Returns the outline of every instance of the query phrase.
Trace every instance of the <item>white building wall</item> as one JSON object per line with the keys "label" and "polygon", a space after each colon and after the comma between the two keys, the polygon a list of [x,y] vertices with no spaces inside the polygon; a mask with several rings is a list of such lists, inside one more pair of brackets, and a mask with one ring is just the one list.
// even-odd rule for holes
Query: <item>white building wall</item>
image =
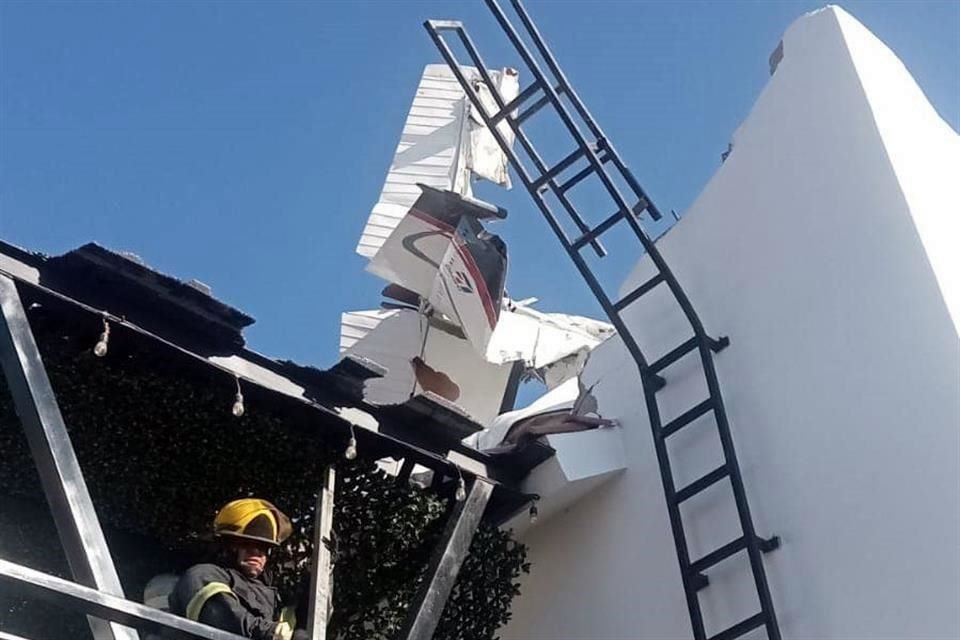
{"label": "white building wall", "polygon": [[[950,218],[960,212],[955,180],[960,171],[939,171],[957,137],[928,106],[893,112],[877,82],[906,90],[913,82],[893,55],[841,10],[830,8],[801,18],[784,34],[784,58],[734,139],[734,150],[687,214],[658,245],[713,335],[729,335],[733,344],[715,359],[758,532],[780,535],[784,546],[765,559],[784,638],[925,640],[960,638],[960,343],[944,297],[960,277],[947,259],[928,257],[929,239],[960,247]],[[605,416],[621,417],[629,469],[570,508],[525,533],[534,571],[525,581],[503,639],[690,639],[691,635],[664,498],[635,366],[617,341],[608,341],[592,355],[588,373],[602,379],[594,392]],[[709,571],[711,585],[701,593],[708,633],[714,633],[758,611],[746,561],[742,553]],[[692,554],[695,558],[739,536],[728,483],[722,482],[683,505]],[[662,286],[631,309],[630,326],[653,360],[691,335]],[[702,418],[668,440],[678,487],[719,465],[720,458],[712,418]],[[707,397],[702,379],[688,356],[666,372],[668,384],[660,396],[665,421]],[[903,139],[891,144],[902,126],[925,132],[935,153],[904,152]],[[650,265],[642,260],[625,289],[648,277]],[[926,186],[900,186],[905,175],[924,176]],[[926,190],[939,194],[932,206]]]}

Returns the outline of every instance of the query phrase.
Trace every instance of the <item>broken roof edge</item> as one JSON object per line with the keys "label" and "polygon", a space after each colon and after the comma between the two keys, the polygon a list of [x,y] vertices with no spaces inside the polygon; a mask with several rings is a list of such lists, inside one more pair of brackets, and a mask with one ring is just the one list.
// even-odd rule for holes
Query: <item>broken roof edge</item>
{"label": "broken roof edge", "polygon": [[[42,265],[44,254],[31,253],[0,240],[0,274],[9,277],[16,282],[23,296],[23,288],[87,314],[108,321],[117,328],[130,331],[165,348],[172,349],[202,366],[206,365],[262,390],[324,414],[334,424],[339,424],[344,436],[355,434],[362,446],[364,440],[371,439],[381,443],[377,450],[389,450],[388,456],[409,458],[419,464],[450,477],[478,477],[490,482],[503,494],[487,519],[498,525],[522,509],[532,498],[514,486],[530,469],[517,469],[460,443],[445,454],[394,435],[370,429],[364,420],[351,420],[340,408],[347,407],[363,411],[382,424],[394,416],[362,401],[362,381],[382,375],[383,369],[361,358],[348,356],[327,370],[273,360],[242,347],[228,356],[204,356],[108,311],[90,305],[40,283],[40,279],[29,278],[29,271],[38,271],[32,264]],[[408,408],[398,404],[401,410],[423,415],[423,399],[415,396]],[[543,452],[532,456],[527,452],[510,460],[543,461]],[[330,383],[334,392],[317,388],[319,382]],[[464,457],[469,458],[469,464],[457,463]],[[358,401],[354,394],[359,390],[361,396]]]}
{"label": "broken roof edge", "polygon": [[196,280],[182,280],[149,267],[137,254],[113,251],[94,242],[88,243],[59,255],[32,252],[0,240],[0,260],[5,267],[33,284],[41,284],[97,306],[111,309],[116,315],[135,319],[138,323],[160,333],[172,332],[181,333],[181,341],[202,343],[220,349],[244,344],[242,330],[255,322],[253,317],[213,296],[209,287]]}

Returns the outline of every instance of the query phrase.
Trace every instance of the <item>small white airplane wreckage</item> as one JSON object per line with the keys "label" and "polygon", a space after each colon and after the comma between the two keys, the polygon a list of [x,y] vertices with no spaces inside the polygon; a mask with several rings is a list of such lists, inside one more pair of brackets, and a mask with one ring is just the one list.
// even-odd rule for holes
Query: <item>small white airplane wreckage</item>
{"label": "small white airplane wreckage", "polygon": [[[596,415],[596,404],[578,379],[591,350],[615,333],[611,324],[583,317],[534,311],[535,298],[516,302],[504,296],[508,260],[506,243],[486,227],[506,219],[506,211],[472,197],[471,181],[481,178],[510,189],[507,160],[445,64],[425,67],[382,191],[368,219],[356,251],[370,260],[366,269],[388,282],[380,309],[344,312],[341,324],[341,353],[369,359],[386,369],[384,377],[367,381],[366,400],[379,405],[401,404],[418,395],[441,399],[486,429],[465,442],[494,454],[508,451],[542,435],[596,428],[611,423]],[[520,378],[543,380],[550,392],[528,408],[514,412],[511,400]],[[516,70],[504,69],[490,73],[505,101],[517,96],[519,84]],[[471,75],[481,97],[490,94],[475,70]],[[508,141],[513,137],[506,125],[501,125]]]}

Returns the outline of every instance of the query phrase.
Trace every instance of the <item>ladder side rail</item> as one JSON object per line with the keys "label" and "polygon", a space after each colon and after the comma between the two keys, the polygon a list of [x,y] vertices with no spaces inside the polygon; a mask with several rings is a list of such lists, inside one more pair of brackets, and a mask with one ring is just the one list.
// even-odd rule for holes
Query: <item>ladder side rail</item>
{"label": "ladder side rail", "polygon": [[[451,69],[464,92],[481,117],[496,141],[518,174],[525,187],[532,194],[536,193],[531,178],[521,160],[503,138],[502,134],[492,121],[491,115],[487,113],[472,86],[464,74],[456,58],[432,21],[426,21],[424,25],[447,64]],[[463,28],[458,26],[452,29],[456,31],[472,60],[488,87],[499,109],[504,109],[505,105],[499,91],[494,84],[478,51]],[[506,118],[515,136],[540,174],[547,173],[547,167],[523,131],[510,118]],[[566,250],[570,245],[570,241],[552,212],[543,212]]]}
{"label": "ladder side rail", "polygon": [[[632,209],[604,169],[597,152],[586,140],[567,108],[561,101],[553,83],[548,79],[506,15],[494,0],[487,0],[487,4],[500,26],[523,59],[549,99],[570,134],[584,152],[591,166],[601,180],[617,207],[626,213],[631,222],[635,222],[629,213]],[[653,245],[638,224],[631,224],[646,248]],[[557,81],[561,83],[567,82],[562,76],[557,76]]]}
{"label": "ladder side rail", "polygon": [[[645,356],[610,300],[608,295],[579,252],[572,249],[571,243],[555,215],[543,198],[536,192],[529,177],[516,154],[503,138],[502,134],[496,126],[490,126],[490,116],[486,112],[462,71],[451,50],[432,24],[427,20],[425,27],[438,48],[442,56],[457,78],[468,97],[477,109],[485,124],[507,157],[510,163],[517,171],[522,181],[551,228],[598,300],[643,374],[647,374],[649,367]],[[495,93],[496,99],[500,96]]]}
{"label": "ladder side rail", "polygon": [[[491,120],[462,69],[454,54],[432,22],[428,20],[424,25],[448,66],[452,71],[464,92],[483,120],[485,125]],[[455,30],[467,49],[475,66],[486,84],[499,109],[504,109],[503,100],[478,53],[461,26]],[[532,188],[532,179],[521,161],[507,144],[497,126],[487,127],[516,170],[526,188]],[[511,128],[540,174],[547,170],[543,161],[523,132],[512,126]]]}
{"label": "ladder side rail", "polygon": [[[526,188],[531,194],[565,249],[609,316],[640,367],[644,382],[645,394],[651,417],[651,426],[660,429],[659,411],[656,401],[656,386],[647,385],[649,369],[634,339],[623,324],[618,311],[611,304],[603,289],[577,251],[573,248],[548,205],[521,165],[519,160],[502,137],[460,70],[458,64],[442,39],[428,21],[427,28],[446,61],[451,67],[464,90],[512,164],[520,173]],[[718,425],[722,422],[726,429],[720,427],[725,453],[732,477],[736,476],[735,486],[739,485],[739,491],[735,490],[737,506],[748,545],[752,567],[771,640],[779,640],[779,634],[759,553],[760,549],[749,512],[729,429],[720,399],[717,413]],[[661,433],[655,432],[662,477],[667,495],[668,507],[671,512],[671,525],[676,527],[674,536],[679,558],[692,621],[698,639],[703,636],[702,621],[696,592],[697,588],[692,582],[696,576],[690,570],[689,554],[686,545],[678,503],[674,498],[676,494],[665,445]],[[719,399],[720,393],[708,340],[695,314],[691,313],[694,327],[703,338],[699,344],[705,373],[712,397]],[[570,118],[563,105],[556,100],[557,96],[547,84],[541,73],[538,81],[545,92],[553,93],[555,107],[567,124]],[[677,283],[655,248],[650,254],[656,266],[663,266],[665,281]],[[462,28],[457,29],[468,49],[473,49],[471,56],[484,73],[486,69],[479,57]],[[634,218],[630,223],[641,242],[646,245],[649,240]],[[493,84],[489,83],[496,102],[503,109],[503,101]],[[511,119],[506,118],[519,139],[526,138]],[[678,299],[682,307],[685,300],[691,312],[692,307],[680,289]],[[597,174],[609,180],[601,166]],[[579,131],[568,126],[568,130],[575,136]],[[587,144],[586,151],[588,156],[592,156],[592,149]],[[586,145],[581,136],[579,142]],[[755,557],[761,564],[753,561]],[[534,151],[531,157],[537,157]]]}
{"label": "ladder side rail", "polygon": [[[511,4],[523,23],[534,44],[558,81],[558,85],[562,88],[585,124],[598,141],[602,141],[615,165],[636,196],[645,200],[648,204],[648,208],[654,220],[661,220],[662,214],[636,179],[575,90],[556,60],[552,52],[525,8],[519,0],[511,0]],[[496,0],[486,0],[487,5],[493,10],[491,4],[496,4]]]}
{"label": "ladder side rail", "polygon": [[619,208],[627,212],[632,210],[617,188],[603,170],[597,154],[585,138],[568,111],[562,103],[553,85],[547,77],[503,11],[494,0],[487,0],[488,6],[493,13],[501,28],[506,34],[553,105],[568,131],[573,137],[575,141],[584,151],[588,160]]}
{"label": "ladder side rail", "polygon": [[760,540],[756,532],[726,412],[713,359],[713,355],[708,344],[700,342],[699,351],[709,392],[714,401],[714,414],[721,443],[729,473],[730,482],[733,492],[742,530],[747,542],[747,550],[752,573],[756,584],[762,611],[766,614],[766,629],[769,640],[780,640],[781,636],[763,561]]}
{"label": "ladder side rail", "polygon": [[[486,65],[469,35],[463,27],[457,27],[455,31],[494,99],[499,113],[503,113],[507,106],[497,87],[493,82]],[[549,170],[541,157],[522,129],[520,124],[508,115],[504,118],[529,157],[533,162],[541,176],[546,175]],[[591,229],[581,217],[567,197],[558,188],[555,179],[551,178],[547,183],[557,195],[560,202],[583,235]],[[464,91],[470,97],[471,102],[479,113],[488,129],[492,131],[496,126],[492,119],[494,114],[487,114],[483,106],[470,83],[465,83],[461,73],[456,75]],[[593,240],[590,244],[599,257],[603,257],[607,254],[598,240]],[[506,154],[508,147],[501,136],[494,136]],[[533,181],[528,179],[524,183],[530,193],[535,188]],[[459,65],[451,50],[448,65],[453,64]],[[543,86],[536,83],[530,86]]]}
{"label": "ladder side rail", "polygon": [[[555,59],[523,5],[516,0],[511,0],[512,5],[522,22],[531,39],[560,85],[591,132],[598,139],[606,139],[605,135],[576,92]],[[488,7],[492,12],[504,15],[496,0],[485,0]]]}
{"label": "ladder side rail", "polygon": [[[495,0],[487,0],[488,6],[506,34],[547,94],[568,130],[582,147],[586,147],[586,155],[592,166],[618,207],[629,213],[631,209],[605,170],[593,149],[587,142],[559,97],[507,17]],[[697,335],[706,338],[706,332],[698,315],[670,269],[636,218],[628,213],[625,218],[656,266],[665,275],[665,281]]]}
{"label": "ladder side rail", "polygon": [[603,144],[614,164],[620,172],[624,179],[634,192],[637,197],[645,200],[647,204],[646,208],[650,213],[652,218],[656,221],[662,219],[662,214],[659,209],[639,183],[609,139],[602,138]]}
{"label": "ladder side rail", "polygon": [[662,432],[662,420],[656,398],[656,387],[644,381],[643,388],[661,479],[665,494],[667,508],[681,575],[682,583],[690,617],[694,640],[706,640],[706,633],[694,576],[690,570],[691,561],[680,509],[680,503],[675,499],[676,491],[666,440]]}

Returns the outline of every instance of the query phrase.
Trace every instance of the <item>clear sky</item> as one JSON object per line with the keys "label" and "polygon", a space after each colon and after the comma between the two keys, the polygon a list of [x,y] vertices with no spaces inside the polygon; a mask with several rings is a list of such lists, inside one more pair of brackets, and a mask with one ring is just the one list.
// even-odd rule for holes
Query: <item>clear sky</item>
{"label": "clear sky", "polygon": [[[518,66],[481,2],[188,2],[53,2],[0,0],[0,238],[53,255],[93,240],[115,249],[133,251],[160,271],[209,283],[217,296],[259,320],[247,333],[250,346],[267,354],[326,366],[336,360],[340,312],[378,306],[381,282],[363,273],[365,261],[353,253],[357,238],[380,189],[423,65],[441,60],[421,25],[425,18],[462,18],[492,66]],[[748,2],[568,2],[529,2],[529,8],[578,91],[662,211],[686,209],[719,164],[719,156],[767,80],[767,59],[791,20],[821,5],[810,1]],[[900,56],[943,117],[960,129],[960,1],[874,1],[842,4]],[[493,229],[508,241],[511,262],[508,286],[512,297],[540,296],[540,309],[598,314],[598,308],[523,190],[484,189],[480,195],[510,209],[510,219]],[[620,255],[610,263],[624,271],[637,255]]]}

